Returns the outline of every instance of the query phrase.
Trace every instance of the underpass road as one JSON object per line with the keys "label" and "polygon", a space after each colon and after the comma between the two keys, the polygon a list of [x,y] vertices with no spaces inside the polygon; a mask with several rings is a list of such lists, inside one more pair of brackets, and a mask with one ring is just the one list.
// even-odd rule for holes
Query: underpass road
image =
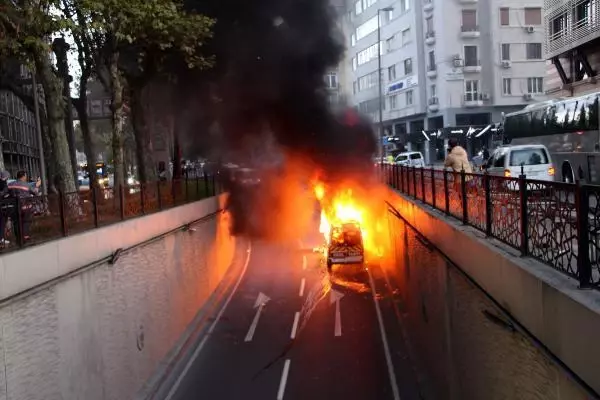
{"label": "underpass road", "polygon": [[[346,399],[350,400],[373,399],[379,400],[418,399],[418,391],[411,373],[410,362],[398,328],[399,324],[387,301],[379,300],[382,310],[385,340],[389,343],[386,353],[367,270],[357,268],[335,268],[330,276],[317,255],[312,252],[312,246],[319,243],[317,235],[303,243],[274,243],[253,242],[246,273],[214,330],[175,388],[169,400],[213,399],[217,400],[252,399],[297,400]],[[339,296],[339,323],[336,329],[336,304],[331,301],[332,291]],[[254,307],[260,292],[269,298],[261,309]],[[377,290],[385,296],[382,279],[375,278]],[[392,381],[397,382],[398,394],[394,394]],[[381,272],[372,267],[370,273],[381,276]]]}

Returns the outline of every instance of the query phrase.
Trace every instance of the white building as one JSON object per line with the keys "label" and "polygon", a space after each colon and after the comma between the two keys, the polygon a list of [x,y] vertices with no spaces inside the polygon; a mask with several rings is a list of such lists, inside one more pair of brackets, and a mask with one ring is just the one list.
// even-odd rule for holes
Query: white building
{"label": "white building", "polygon": [[546,88],[547,94],[552,97],[566,97],[599,91],[597,84],[597,75],[600,68],[600,0],[544,0],[544,21],[546,29],[545,43],[546,57],[548,61]]}
{"label": "white building", "polygon": [[400,141],[420,149],[431,163],[444,156],[445,139],[455,134],[472,152],[485,144],[489,145],[492,131],[474,140],[467,136],[468,127],[481,127],[500,122],[502,113],[518,110],[532,102],[544,100],[543,80],[546,73],[545,58],[543,54],[544,30],[542,24],[542,0],[347,0],[352,2],[351,13],[346,17],[351,28],[346,63],[351,66],[352,84],[352,103],[379,123],[378,68],[378,26],[380,26],[382,83],[384,100],[383,123],[386,135],[397,135]]}

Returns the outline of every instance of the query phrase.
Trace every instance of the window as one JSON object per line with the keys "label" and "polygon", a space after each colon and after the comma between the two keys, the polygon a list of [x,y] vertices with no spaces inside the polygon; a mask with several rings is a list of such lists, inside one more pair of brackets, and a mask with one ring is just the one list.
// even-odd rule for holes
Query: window
{"label": "window", "polygon": [[352,59],[352,69],[355,71],[356,70],[358,65],[357,59],[358,58],[354,57]]}
{"label": "window", "polygon": [[383,14],[382,22],[385,23],[389,23],[393,18],[393,10],[387,10],[389,11],[384,11]]}
{"label": "window", "polygon": [[433,33],[434,29],[433,21],[433,17],[430,17],[426,18],[426,34],[430,34]]}
{"label": "window", "polygon": [[358,0],[355,4],[355,11],[356,15],[360,15],[363,11],[362,4],[362,0]]}
{"label": "window", "polygon": [[337,73],[328,73],[325,77],[325,83],[327,88],[334,89],[338,87],[337,77]]}
{"label": "window", "polygon": [[435,97],[437,97],[437,89],[436,84],[432,84],[430,88],[430,94],[432,98]]}
{"label": "window", "polygon": [[351,46],[355,46],[356,44],[356,35],[353,33],[351,36]]}
{"label": "window", "polygon": [[410,0],[400,0],[400,8],[401,12],[404,12],[409,10],[410,8],[410,3],[409,5]]}
{"label": "window", "polygon": [[543,78],[541,77],[533,77],[527,79],[528,93],[532,94],[536,94],[543,93]]}
{"label": "window", "polygon": [[549,158],[544,148],[523,148],[525,149],[513,150],[510,153],[510,166],[533,165],[541,165],[549,163]]}
{"label": "window", "polygon": [[402,31],[402,44],[403,46],[409,43],[411,39],[411,32],[410,28],[408,28]]}
{"label": "window", "polygon": [[396,109],[397,107],[397,95],[392,95],[390,96],[389,97],[389,108],[392,109]]}
{"label": "window", "polygon": [[503,78],[502,87],[502,91],[503,95],[511,95],[512,93],[512,79],[510,78]]}
{"label": "window", "polygon": [[433,50],[428,53],[429,62],[428,69],[430,71],[434,71],[436,70],[436,66],[435,51],[434,52]]}
{"label": "window", "polygon": [[510,25],[509,8],[500,8],[500,22],[501,26],[508,26]]}
{"label": "window", "polygon": [[410,58],[404,60],[404,71],[405,75],[413,74],[412,73],[413,70],[412,65],[412,59]]}
{"label": "window", "polygon": [[358,78],[357,85],[357,92],[363,91],[371,88],[376,86],[378,82],[377,81],[378,72],[373,72]]}
{"label": "window", "polygon": [[464,46],[464,56],[465,66],[478,66],[479,64],[478,55],[478,51],[477,46]]}
{"label": "window", "polygon": [[379,46],[377,43],[361,51],[357,54],[357,65],[359,66],[364,64],[376,58],[377,58],[377,53]]}
{"label": "window", "polygon": [[555,40],[562,36],[563,32],[566,28],[567,22],[567,14],[563,14],[554,18],[550,23],[550,41]]}
{"label": "window", "polygon": [[504,61],[509,61],[510,59],[510,44],[502,44],[501,47],[501,60]]}
{"label": "window", "polygon": [[475,101],[479,99],[479,81],[477,80],[466,80],[465,83],[465,100],[468,101]]}
{"label": "window", "polygon": [[542,44],[540,43],[527,43],[526,46],[526,58],[529,60],[541,60],[542,58]]}
{"label": "window", "polygon": [[354,81],[353,84],[353,94],[356,94],[358,90],[357,89],[357,81]]}
{"label": "window", "polygon": [[378,29],[379,24],[378,23],[378,16],[376,15],[361,25],[356,29],[356,41],[360,40],[365,37],[374,32]]}
{"label": "window", "polygon": [[391,81],[395,80],[396,78],[396,67],[397,66],[393,65],[389,67],[388,68],[388,80]]}
{"label": "window", "polygon": [[477,23],[476,10],[462,10],[462,21],[463,31],[471,31],[476,30],[477,26]]}
{"label": "window", "polygon": [[505,168],[506,154],[503,154],[499,153],[494,156],[493,166],[496,168]]}
{"label": "window", "polygon": [[542,12],[541,8],[525,8],[525,25],[541,25],[542,23]]}
{"label": "window", "polygon": [[[390,38],[386,39],[386,47],[385,47],[387,52],[388,52],[392,51],[393,47],[394,39],[395,41],[395,36],[391,36]],[[383,52],[382,50],[382,54],[383,56]]]}
{"label": "window", "polygon": [[412,90],[408,90],[405,94],[406,98],[406,105],[412,105],[413,103],[413,92]]}

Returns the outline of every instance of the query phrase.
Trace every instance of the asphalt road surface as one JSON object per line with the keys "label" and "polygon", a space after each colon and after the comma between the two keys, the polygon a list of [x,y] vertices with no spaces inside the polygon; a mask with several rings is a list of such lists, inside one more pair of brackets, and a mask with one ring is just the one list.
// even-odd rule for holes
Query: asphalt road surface
{"label": "asphalt road surface", "polygon": [[183,372],[172,386],[166,400],[218,400],[259,399],[288,400],[360,400],[407,400],[420,398],[413,369],[403,337],[397,310],[386,286],[383,271],[376,266],[369,266],[369,270],[358,268],[335,268],[330,276],[320,261],[320,256],[311,250],[322,243],[318,234],[308,238],[300,238],[294,243],[270,243],[252,242],[245,270],[212,333],[196,345],[193,356]]}

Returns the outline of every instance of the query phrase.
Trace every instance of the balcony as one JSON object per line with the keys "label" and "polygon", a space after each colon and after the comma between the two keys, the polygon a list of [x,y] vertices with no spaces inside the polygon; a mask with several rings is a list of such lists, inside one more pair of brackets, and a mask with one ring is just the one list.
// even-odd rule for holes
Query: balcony
{"label": "balcony", "polygon": [[548,20],[550,28],[546,33],[545,41],[546,57],[548,59],[558,56],[568,51],[600,38],[600,18],[596,15],[598,10],[598,4],[591,4],[592,8],[587,15],[581,11],[582,2],[573,0],[549,1],[545,12],[545,16]]}
{"label": "balcony", "polygon": [[439,98],[435,96],[428,99],[428,108],[430,112],[437,112],[439,109]]}
{"label": "balcony", "polygon": [[466,60],[466,61],[463,67],[463,73],[477,73],[481,72],[482,69],[480,60]]}
{"label": "balcony", "polygon": [[470,108],[476,107],[480,107],[484,105],[484,97],[482,93],[466,93],[464,96],[464,106]]}
{"label": "balcony", "polygon": [[435,33],[434,31],[430,31],[425,33],[425,42],[427,45],[431,45],[435,44]]}
{"label": "balcony", "polygon": [[480,29],[478,25],[462,25],[461,28],[461,37],[466,39],[479,38],[481,34]]}
{"label": "balcony", "polygon": [[427,70],[427,77],[431,78],[429,79],[433,79],[437,78],[437,67],[434,65],[430,66],[429,66]]}
{"label": "balcony", "polygon": [[434,5],[433,0],[426,0],[423,6],[423,10],[426,12],[430,12],[433,11]]}

